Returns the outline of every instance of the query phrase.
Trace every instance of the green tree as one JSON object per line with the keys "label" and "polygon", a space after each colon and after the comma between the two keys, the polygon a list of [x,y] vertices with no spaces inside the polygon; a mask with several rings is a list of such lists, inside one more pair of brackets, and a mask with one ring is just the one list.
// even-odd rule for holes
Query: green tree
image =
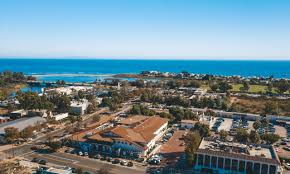
{"label": "green tree", "polygon": [[273,84],[271,83],[270,82],[267,86],[267,91],[268,93],[272,93],[273,88]]}
{"label": "green tree", "polygon": [[53,152],[55,152],[62,147],[62,142],[58,141],[49,141],[51,142],[47,142],[49,143],[47,144]]}
{"label": "green tree", "polygon": [[190,166],[195,162],[194,159],[195,159],[194,157],[195,153],[198,148],[201,141],[201,138],[198,132],[191,132],[187,134],[184,139],[185,143],[185,152],[188,165],[190,165]]}
{"label": "green tree", "polygon": [[262,125],[260,121],[261,120],[256,120],[253,124],[253,128],[256,130],[258,130],[261,126]]}
{"label": "green tree", "polygon": [[92,117],[93,121],[94,122],[99,122],[100,120],[100,115],[97,114],[93,115],[93,119]]}
{"label": "green tree", "polygon": [[77,168],[76,170],[76,174],[83,174],[83,169],[81,168]]}
{"label": "green tree", "polygon": [[197,122],[192,129],[193,132],[198,132],[201,137],[209,137],[210,135],[210,130],[208,125],[200,123],[201,122]]}
{"label": "green tree", "polygon": [[34,128],[31,126],[29,126],[27,127],[20,132],[20,137],[24,139],[32,138],[34,134],[33,135]]}
{"label": "green tree", "polygon": [[105,165],[101,167],[96,173],[97,174],[110,174],[110,171],[111,167],[107,165]]}
{"label": "green tree", "polygon": [[235,137],[238,142],[245,143],[248,141],[249,135],[247,131],[244,129],[240,128],[238,129],[237,130],[237,135],[236,133]]}
{"label": "green tree", "polygon": [[278,115],[279,113],[279,107],[277,102],[275,102],[269,101],[265,103],[264,108],[264,114],[267,115],[267,114]]}
{"label": "green tree", "polygon": [[215,83],[213,84],[211,84],[210,87],[213,92],[217,92],[218,88],[219,90],[219,85]]}
{"label": "green tree", "polygon": [[261,126],[264,128],[268,128],[269,122],[270,121],[266,118],[262,118],[261,121]]}
{"label": "green tree", "polygon": [[280,136],[276,134],[268,134],[270,133],[261,135],[261,139],[271,144],[275,143],[276,142],[280,139]]}
{"label": "green tree", "polygon": [[227,91],[232,89],[232,87],[229,83],[225,82],[221,82],[219,85],[219,90],[224,93],[227,92]]}
{"label": "green tree", "polygon": [[248,91],[250,88],[250,86],[248,82],[243,82],[243,86],[239,89],[242,91]]}
{"label": "green tree", "polygon": [[288,89],[289,91],[290,86],[289,82],[285,80],[281,80],[275,83],[275,87],[277,88],[277,92],[279,92],[281,94],[285,93]]}
{"label": "green tree", "polygon": [[228,132],[224,130],[222,130],[219,132],[220,138],[221,140],[225,141],[228,135]]}
{"label": "green tree", "polygon": [[258,144],[260,141],[260,135],[255,131],[251,131],[249,137],[250,142],[255,143],[253,144]]}
{"label": "green tree", "polygon": [[20,134],[18,128],[12,127],[8,127],[4,129],[5,133],[5,138],[8,143],[13,143],[18,139]]}

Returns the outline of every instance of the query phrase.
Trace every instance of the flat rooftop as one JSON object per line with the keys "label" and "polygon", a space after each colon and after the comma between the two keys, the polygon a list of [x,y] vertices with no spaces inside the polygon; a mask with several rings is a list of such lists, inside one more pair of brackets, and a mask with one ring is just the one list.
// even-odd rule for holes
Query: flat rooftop
{"label": "flat rooftop", "polygon": [[251,156],[257,157],[257,156],[265,158],[273,159],[274,157],[271,149],[269,148],[262,148],[264,147],[258,148],[254,147],[250,148],[246,145],[238,143],[226,142],[217,142],[205,140],[203,139],[199,147],[199,149],[211,150],[215,151],[219,151],[231,153],[237,153],[246,155]]}

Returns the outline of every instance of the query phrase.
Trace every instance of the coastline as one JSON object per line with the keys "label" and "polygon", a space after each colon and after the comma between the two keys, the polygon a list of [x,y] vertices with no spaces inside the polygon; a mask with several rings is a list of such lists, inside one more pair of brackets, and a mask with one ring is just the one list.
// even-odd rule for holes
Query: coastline
{"label": "coastline", "polygon": [[90,77],[106,77],[106,76],[110,77],[115,75],[117,74],[80,74],[74,73],[68,74],[64,74],[58,73],[60,74],[31,74],[31,76],[38,77],[49,77],[62,76],[77,77],[77,76]]}

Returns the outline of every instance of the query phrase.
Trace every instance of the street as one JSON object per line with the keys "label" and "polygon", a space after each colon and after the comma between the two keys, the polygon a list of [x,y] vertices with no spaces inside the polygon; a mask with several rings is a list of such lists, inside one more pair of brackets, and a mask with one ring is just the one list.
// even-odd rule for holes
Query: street
{"label": "street", "polygon": [[29,160],[29,161],[35,158],[43,159],[47,161],[48,165],[55,166],[68,166],[74,168],[82,168],[84,172],[85,171],[89,172],[94,173],[103,166],[107,166],[107,168],[109,168],[111,173],[118,174],[128,174],[132,173],[137,174],[142,174],[146,173],[146,168],[142,166],[138,165],[138,167],[135,166],[131,167],[122,166],[119,164],[113,164],[109,162],[93,159],[87,157],[79,156],[72,154],[62,153],[58,152],[46,154],[40,154],[33,152],[23,155],[24,159],[25,158]]}

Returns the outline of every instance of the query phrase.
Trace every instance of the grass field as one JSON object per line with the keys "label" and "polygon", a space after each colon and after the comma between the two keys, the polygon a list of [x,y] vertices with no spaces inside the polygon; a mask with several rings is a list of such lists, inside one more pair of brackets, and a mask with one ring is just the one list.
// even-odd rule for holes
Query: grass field
{"label": "grass field", "polygon": [[[267,89],[267,86],[263,85],[250,85],[250,90],[249,88],[248,92],[253,93],[258,93],[263,92],[261,93],[266,93]],[[234,92],[241,92],[240,88],[244,85],[242,84],[231,84],[233,88],[231,91]],[[210,87],[207,85],[202,85],[201,88],[205,89],[210,90]],[[277,93],[276,89],[274,87],[272,90],[272,93]],[[289,92],[284,93],[286,94],[290,94]]]}

